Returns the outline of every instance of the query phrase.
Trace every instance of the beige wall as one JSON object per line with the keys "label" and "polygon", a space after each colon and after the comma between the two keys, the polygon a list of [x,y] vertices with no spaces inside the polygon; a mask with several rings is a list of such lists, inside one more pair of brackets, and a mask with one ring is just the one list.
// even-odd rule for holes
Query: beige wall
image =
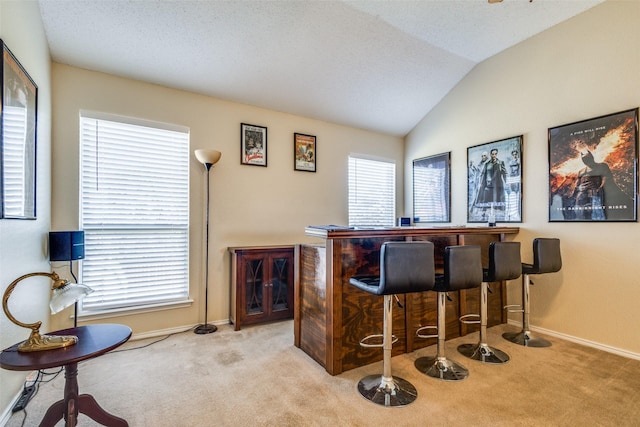
{"label": "beige wall", "polygon": [[[407,212],[412,212],[411,159],[452,150],[452,224],[466,223],[466,147],[524,134],[523,165],[524,192],[523,221],[518,239],[523,245],[523,260],[531,260],[531,242],[534,237],[560,237],[564,264],[561,273],[538,277],[532,289],[532,325],[554,333],[640,357],[637,326],[640,322],[640,265],[637,250],[640,234],[640,223],[548,223],[548,163],[547,128],[640,106],[640,1],[608,1],[478,65],[406,138],[405,181],[405,206]],[[519,299],[519,282],[510,283],[512,301]]]}
{"label": "beige wall", "polygon": [[[226,248],[232,246],[292,244],[311,240],[304,237],[304,227],[310,224],[347,224],[347,158],[350,153],[363,153],[393,159],[397,163],[398,189],[398,207],[402,210],[403,148],[402,139],[267,110],[54,63],[52,72],[54,93],[52,224],[55,230],[78,228],[78,119],[80,110],[91,110],[186,126],[191,129],[191,149],[216,148],[223,153],[221,161],[211,171],[211,189],[209,321],[226,323],[229,313],[229,257]],[[128,324],[138,334],[155,331],[187,328],[203,320],[203,244],[205,185],[205,169],[191,156],[191,171],[190,294],[195,303],[191,307],[97,320]],[[240,126],[242,122],[268,127],[268,167],[240,165]],[[293,171],[293,132],[317,135],[317,173]],[[56,325],[69,324],[68,316],[55,316]]]}
{"label": "beige wall", "polygon": [[[45,250],[50,223],[50,140],[51,118],[50,63],[48,50],[37,2],[16,2],[0,1],[0,36],[20,62],[38,86],[37,147],[37,220],[0,219],[0,292],[4,293],[8,285],[14,280],[24,274],[40,271],[50,271],[47,254]],[[48,299],[51,282],[45,278],[31,278],[23,282],[16,288],[9,301],[12,314],[20,321],[31,323],[41,319],[44,323],[41,330],[49,331]],[[10,404],[17,395],[22,386],[26,373],[0,370],[0,426],[9,412]],[[0,348],[5,348],[28,337],[29,330],[13,325],[2,312],[0,316]]]}

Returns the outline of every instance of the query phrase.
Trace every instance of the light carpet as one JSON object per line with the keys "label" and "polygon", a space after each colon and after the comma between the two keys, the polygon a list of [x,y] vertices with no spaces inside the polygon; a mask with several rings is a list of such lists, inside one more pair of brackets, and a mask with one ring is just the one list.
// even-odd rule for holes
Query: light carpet
{"label": "light carpet", "polygon": [[[547,348],[527,348],[502,340],[502,332],[515,330],[513,326],[501,325],[488,329],[488,343],[511,355],[511,361],[502,365],[488,365],[466,358],[455,351],[458,344],[477,341],[477,333],[446,342],[447,355],[467,367],[471,374],[464,381],[446,382],[427,377],[417,371],[413,363],[418,357],[435,354],[434,346],[393,358],[393,373],[413,383],[419,393],[414,403],[401,408],[380,407],[362,398],[355,387],[359,379],[370,374],[381,373],[382,363],[376,363],[332,376],[293,344],[293,321],[251,326],[235,332],[230,325],[222,325],[218,332],[208,335],[198,335],[188,332],[177,334],[143,348],[137,348],[156,340],[133,341],[108,354],[80,363],[78,378],[80,393],[92,394],[105,410],[128,421],[131,427],[226,426],[370,426],[379,425],[414,426],[640,426],[640,362],[547,336],[554,344]],[[39,387],[39,391],[26,408],[25,426],[37,426],[48,407],[63,396],[64,377],[61,373],[56,379]],[[25,413],[17,411],[8,422],[7,427],[21,426]],[[78,426],[99,425],[81,414]]]}

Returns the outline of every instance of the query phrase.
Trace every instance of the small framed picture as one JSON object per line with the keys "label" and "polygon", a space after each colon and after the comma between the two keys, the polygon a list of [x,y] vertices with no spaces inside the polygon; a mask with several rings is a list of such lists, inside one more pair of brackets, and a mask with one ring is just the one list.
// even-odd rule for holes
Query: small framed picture
{"label": "small framed picture", "polygon": [[523,135],[508,138],[467,148],[468,186],[468,206],[467,219],[468,223],[477,222],[522,222],[522,147]]}
{"label": "small framed picture", "polygon": [[260,126],[242,123],[241,126],[241,164],[260,166],[267,167],[267,128]]}
{"label": "small framed picture", "polygon": [[294,133],[294,170],[299,171],[316,172],[316,157],[317,151],[316,140],[316,136],[297,133]]}
{"label": "small framed picture", "polygon": [[638,125],[638,108],[554,127],[548,129],[549,157],[549,222],[596,222],[637,221],[637,199]]}

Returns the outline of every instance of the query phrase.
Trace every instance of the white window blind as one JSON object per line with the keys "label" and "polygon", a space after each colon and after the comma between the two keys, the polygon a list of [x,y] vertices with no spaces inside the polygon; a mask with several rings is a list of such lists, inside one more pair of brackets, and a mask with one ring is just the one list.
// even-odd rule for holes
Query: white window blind
{"label": "white window blind", "polygon": [[382,161],[350,156],[349,161],[349,226],[380,227],[394,226],[395,217],[395,164],[388,161]]}
{"label": "white window blind", "polygon": [[188,265],[189,187],[188,173],[189,135],[187,131],[94,118],[82,115],[81,120],[81,224],[85,234],[85,258],[82,264],[82,282],[95,290],[82,301],[82,313],[185,301],[188,297]]}

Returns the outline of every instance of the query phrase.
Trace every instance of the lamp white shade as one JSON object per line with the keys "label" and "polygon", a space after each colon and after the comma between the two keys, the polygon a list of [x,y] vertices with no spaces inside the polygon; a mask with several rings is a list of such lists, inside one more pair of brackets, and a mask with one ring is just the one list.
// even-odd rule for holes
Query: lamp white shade
{"label": "lamp white shade", "polygon": [[213,165],[217,163],[220,159],[222,154],[220,151],[209,149],[198,149],[194,151],[194,153],[197,160],[204,165]]}
{"label": "lamp white shade", "polygon": [[67,282],[64,286],[53,289],[50,305],[51,313],[55,314],[72,305],[77,301],[81,300],[85,296],[93,292],[93,289],[83,284],[76,284]]}

